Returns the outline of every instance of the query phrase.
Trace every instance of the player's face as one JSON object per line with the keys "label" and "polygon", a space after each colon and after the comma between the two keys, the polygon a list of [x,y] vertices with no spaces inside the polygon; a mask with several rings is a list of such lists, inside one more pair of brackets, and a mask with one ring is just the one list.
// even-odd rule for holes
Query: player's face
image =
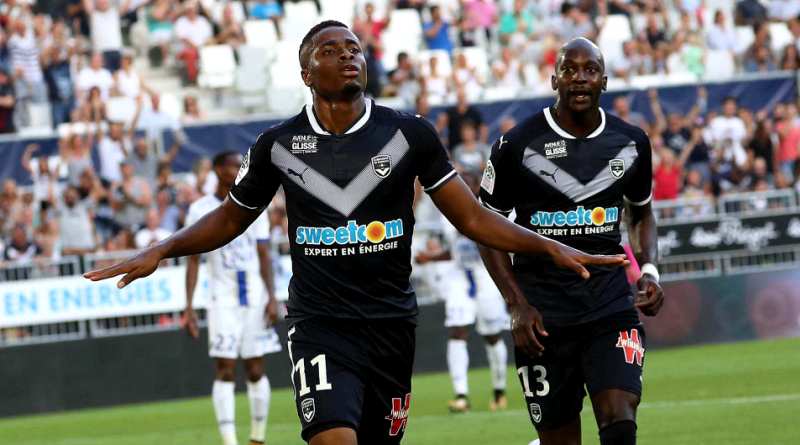
{"label": "player's face", "polygon": [[229,187],[233,185],[238,173],[242,160],[241,155],[231,155],[226,157],[225,161],[221,166],[215,167],[214,171],[218,178],[220,183]]}
{"label": "player's face", "polygon": [[353,96],[363,92],[367,82],[366,63],[359,40],[349,29],[338,27],[325,29],[317,34],[314,39],[314,45],[307,68],[302,71],[303,79],[306,85],[312,87],[315,92],[326,97],[347,96]]}
{"label": "player's face", "polygon": [[559,101],[572,111],[581,112],[597,108],[601,92],[605,89],[607,80],[599,53],[589,46],[577,46],[567,49],[556,68],[556,72],[551,80],[553,89],[558,91]]}

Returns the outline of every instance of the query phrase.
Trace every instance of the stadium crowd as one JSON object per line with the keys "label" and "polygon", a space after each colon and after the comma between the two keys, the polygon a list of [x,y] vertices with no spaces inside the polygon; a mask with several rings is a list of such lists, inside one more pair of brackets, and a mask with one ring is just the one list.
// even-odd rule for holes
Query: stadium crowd
{"label": "stadium crowd", "polygon": [[[17,262],[140,248],[157,241],[182,227],[188,206],[201,195],[214,190],[216,182],[209,158],[199,159],[190,173],[172,172],[172,162],[187,140],[181,125],[205,120],[195,96],[186,96],[181,120],[161,110],[159,95],[134,68],[135,54],[125,46],[136,16],[146,19],[151,64],[176,63],[187,85],[197,81],[198,47],[211,43],[244,44],[243,19],[273,20],[281,30],[283,2],[258,0],[237,8],[238,1],[225,3],[166,0],[143,1],[69,0],[64,8],[53,6],[62,3],[9,0],[0,7],[0,129],[7,133],[28,124],[39,104],[48,103],[54,125],[70,123],[59,135],[58,156],[42,156],[34,143],[26,149],[20,165],[29,172],[34,185],[22,187],[12,179],[4,178],[0,192],[0,249],[3,261]],[[360,1],[352,26],[367,49],[371,95],[407,97],[419,113],[434,122],[459,169],[482,170],[489,152],[487,119],[473,103],[472,93],[488,87],[509,87],[549,93],[549,79],[560,43],[575,36],[598,37],[606,16],[626,15],[634,31],[619,53],[606,61],[609,77],[623,79],[632,75],[665,74],[680,68],[701,77],[704,68],[703,55],[708,49],[730,51],[740,71],[798,70],[800,38],[800,4],[794,1],[736,1],[734,23],[753,27],[753,42],[743,47],[725,14],[708,11],[703,0],[666,2],[645,0],[569,1],[553,0],[468,0],[458,1],[388,0],[382,17],[377,17],[373,3]],[[651,121],[632,111],[624,95],[616,98],[611,112],[649,131],[654,155],[654,195],[657,200],[719,196],[726,193],[799,187],[800,114],[796,103],[780,104],[770,111],[745,109],[729,98],[720,110],[709,109],[704,88],[698,87],[698,101],[690,110],[664,115],[655,89],[650,94]],[[382,70],[382,34],[393,9],[413,8],[419,10],[427,48],[446,52],[451,74],[440,73],[442,59],[435,54],[423,61],[400,51],[393,71]],[[767,26],[772,19],[787,23],[793,37],[785,47],[773,48]],[[286,239],[286,212],[279,197],[270,208],[270,219],[277,239]],[[464,48],[482,46],[492,54],[485,67],[474,67]],[[122,119],[109,109],[109,104],[122,96],[133,108]],[[437,115],[431,113],[431,103],[453,97],[456,103]],[[161,132],[172,131],[174,145],[163,146]],[[509,116],[501,121],[501,132],[516,124]]]}

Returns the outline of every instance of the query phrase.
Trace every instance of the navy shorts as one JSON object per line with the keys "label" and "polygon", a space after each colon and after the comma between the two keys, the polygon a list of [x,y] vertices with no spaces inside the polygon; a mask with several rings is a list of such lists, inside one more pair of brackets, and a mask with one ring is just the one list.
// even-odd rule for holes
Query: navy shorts
{"label": "navy shorts", "polygon": [[516,348],[515,353],[516,366],[531,421],[538,431],[556,429],[576,419],[580,414],[586,391],[591,395],[609,389],[621,389],[641,396],[645,346],[645,332],[634,309],[607,316],[595,321],[573,326],[546,326],[549,336],[540,340],[546,349],[541,357],[533,357]]}
{"label": "navy shorts", "polygon": [[415,344],[415,326],[411,321],[402,319],[361,321],[312,318],[294,323],[289,330],[288,349],[293,368],[292,377],[296,407],[302,426],[302,438],[307,442],[316,434],[332,428],[345,427],[355,429],[360,444],[399,444],[404,433],[411,401],[411,381]]}

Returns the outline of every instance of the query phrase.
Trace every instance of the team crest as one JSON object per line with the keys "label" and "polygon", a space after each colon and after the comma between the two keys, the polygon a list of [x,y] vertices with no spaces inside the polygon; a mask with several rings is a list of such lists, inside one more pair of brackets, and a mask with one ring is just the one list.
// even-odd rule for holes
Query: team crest
{"label": "team crest", "polygon": [[372,164],[373,170],[378,177],[382,179],[387,177],[391,171],[391,155],[378,155],[373,157],[372,158]]}
{"label": "team crest", "polygon": [[486,165],[481,181],[480,186],[490,194],[493,194],[494,185],[495,185],[496,174],[495,170],[491,161],[487,161]]}
{"label": "team crest", "polygon": [[244,157],[235,181],[235,185],[238,185],[242,179],[246,176],[249,170],[250,158],[250,150],[249,148]]}
{"label": "team crest", "polygon": [[411,393],[406,393],[404,400],[401,398],[392,398],[392,408],[390,414],[384,418],[390,422],[389,436],[397,436],[406,429],[410,405]]}
{"label": "team crest", "polygon": [[310,422],[314,418],[315,414],[315,403],[313,398],[307,398],[301,401],[301,409],[303,417],[306,422]]}
{"label": "team crest", "polygon": [[535,423],[539,423],[541,421],[542,413],[541,409],[539,404],[535,403],[530,403],[529,406],[529,410],[531,418]]}
{"label": "team crest", "polygon": [[619,178],[623,176],[625,169],[624,160],[622,159],[616,158],[609,161],[609,165],[611,173],[615,178]]}

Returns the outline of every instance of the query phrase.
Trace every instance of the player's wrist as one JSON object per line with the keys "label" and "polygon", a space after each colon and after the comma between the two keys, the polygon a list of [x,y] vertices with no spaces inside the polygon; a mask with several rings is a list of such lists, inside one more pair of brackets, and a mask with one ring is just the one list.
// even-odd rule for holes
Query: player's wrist
{"label": "player's wrist", "polygon": [[640,268],[641,273],[641,277],[648,275],[652,277],[657,284],[660,280],[660,275],[657,266],[651,263],[644,263]]}

